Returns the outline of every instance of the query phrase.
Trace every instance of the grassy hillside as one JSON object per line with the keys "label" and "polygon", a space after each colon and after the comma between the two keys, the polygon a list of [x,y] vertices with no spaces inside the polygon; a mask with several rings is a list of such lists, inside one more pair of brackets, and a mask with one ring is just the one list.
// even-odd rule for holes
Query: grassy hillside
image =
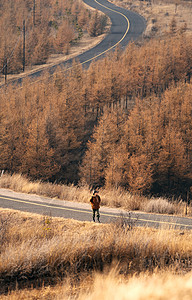
{"label": "grassy hillside", "polygon": [[116,276],[114,270],[108,274],[104,275],[96,273],[93,278],[85,278],[84,282],[82,282],[80,287],[73,286],[66,282],[59,284],[54,287],[47,287],[36,289],[27,289],[14,292],[10,292],[8,296],[1,296],[1,300],[5,300],[9,299],[14,300],[20,299],[21,300],[28,299],[32,300],[37,299],[48,300],[46,299],[69,300],[73,299],[82,300],[98,300],[96,299],[126,300],[134,298],[136,300],[144,300],[148,299],[159,300],[171,300],[190,299],[192,296],[191,285],[192,281],[192,277],[191,273],[184,275],[176,275],[171,272],[164,272],[157,274],[150,275],[145,273],[127,280],[118,276]]}
{"label": "grassy hillside", "polygon": [[[159,273],[156,278],[160,278],[159,289],[166,277],[162,272],[169,272],[168,283],[172,281],[174,277],[178,279],[180,277],[170,274],[180,274],[184,283],[191,278],[182,276],[191,270],[191,254],[192,248],[190,231],[184,231],[165,229],[133,228],[132,230],[118,223],[107,225],[97,224],[39,216],[27,213],[22,213],[4,209],[0,216],[0,236],[1,240],[0,257],[0,268],[1,294],[9,291],[7,299],[15,299],[19,294],[22,300],[27,294],[31,300],[36,295],[44,297],[49,295],[50,299],[67,299],[71,296],[77,295],[81,292],[92,292],[94,300],[95,294],[102,295],[102,282],[106,283],[105,297],[111,294],[110,287],[113,282],[117,289],[126,292],[127,288],[135,284],[144,288],[150,278],[152,272]],[[148,293],[153,292],[149,290],[155,285],[156,279],[154,274]],[[114,274],[109,273],[111,268],[116,268],[115,279]],[[109,276],[101,275],[95,277],[95,272],[100,272]],[[23,293],[22,288],[27,289]]]}

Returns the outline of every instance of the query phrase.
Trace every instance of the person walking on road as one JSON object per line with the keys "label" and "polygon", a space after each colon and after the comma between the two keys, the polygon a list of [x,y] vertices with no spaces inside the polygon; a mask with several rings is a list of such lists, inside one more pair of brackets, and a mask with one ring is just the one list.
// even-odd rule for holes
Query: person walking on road
{"label": "person walking on road", "polygon": [[95,223],[95,215],[97,212],[97,219],[100,224],[100,215],[99,211],[101,200],[100,196],[99,195],[97,190],[94,190],[93,193],[92,198],[91,196],[90,202],[92,207],[93,213],[93,220]]}

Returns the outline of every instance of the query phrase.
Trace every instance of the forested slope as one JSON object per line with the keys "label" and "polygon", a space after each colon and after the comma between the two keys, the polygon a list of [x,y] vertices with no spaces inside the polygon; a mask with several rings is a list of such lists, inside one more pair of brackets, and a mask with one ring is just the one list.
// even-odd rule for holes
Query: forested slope
{"label": "forested slope", "polygon": [[[4,169],[10,172],[20,172],[28,175],[34,179],[50,180],[60,182],[77,182],[81,179],[91,185],[123,186],[132,191],[148,192],[155,191],[171,192],[191,185],[191,132],[192,128],[191,113],[192,89],[191,85],[192,63],[192,42],[190,37],[183,34],[176,34],[163,40],[155,40],[144,43],[141,47],[131,42],[124,53],[119,50],[100,61],[93,63],[88,70],[83,70],[80,65],[74,64],[73,69],[65,74],[55,75],[51,81],[45,80],[38,84],[33,85],[26,81],[21,90],[14,87],[8,87],[0,96],[0,169]],[[130,109],[135,102],[134,109]]]}

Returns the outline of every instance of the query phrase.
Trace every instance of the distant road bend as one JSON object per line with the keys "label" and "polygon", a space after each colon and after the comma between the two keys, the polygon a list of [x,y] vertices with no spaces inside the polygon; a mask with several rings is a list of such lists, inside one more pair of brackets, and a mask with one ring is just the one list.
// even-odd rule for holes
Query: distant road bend
{"label": "distant road bend", "polygon": [[[81,221],[92,221],[92,213],[91,206],[87,203],[79,203],[68,201],[39,197],[41,196],[23,194],[14,192],[9,190],[0,189],[0,207],[5,208],[28,212],[55,217],[60,217],[78,220]],[[187,229],[190,230],[192,229],[192,219],[190,218],[181,217],[156,214],[149,214],[141,212],[128,212],[113,208],[101,207],[100,211],[101,215],[101,223],[109,223],[114,222],[120,218],[124,217],[123,218],[128,224],[132,224],[136,226],[143,226],[159,228],[173,228],[181,230]]]}
{"label": "distant road bend", "polygon": [[[106,0],[83,0],[85,4],[100,11],[101,11],[109,17],[111,21],[111,25],[109,33],[106,36],[101,42],[94,47],[76,57],[82,65],[89,66],[92,60],[96,60],[100,58],[113,49],[118,45],[124,48],[129,42],[137,39],[141,36],[144,31],[146,27],[146,22],[144,18],[140,15],[134,12],[118,7],[111,3]],[[72,58],[58,65],[71,65],[74,58]],[[54,73],[55,67],[48,68]]]}
{"label": "distant road bend", "polygon": [[140,15],[134,12],[118,7],[111,3],[106,0],[83,0],[85,4],[86,4],[96,9],[101,11],[109,17],[111,21],[111,26],[110,31],[102,41],[97,45],[93,48],[78,56],[78,60],[79,60],[81,64],[89,65],[92,60],[95,60],[101,57],[114,48],[119,44],[123,49],[131,41],[138,39],[144,31],[146,27],[146,22],[144,18]]}
{"label": "distant road bend", "polygon": [[74,59],[78,59],[79,63],[86,67],[88,67],[93,60],[97,60],[104,56],[110,51],[114,50],[118,44],[123,50],[127,46],[130,41],[136,40],[141,36],[144,31],[146,27],[146,22],[144,18],[140,15],[134,12],[118,7],[111,3],[106,0],[83,0],[85,4],[94,8],[101,11],[109,17],[111,21],[111,25],[109,33],[105,37],[101,42],[94,47],[84,52],[77,56],[60,63],[52,66],[48,66],[42,70],[35,70],[27,74],[21,74],[20,78],[10,80],[7,82],[14,83],[21,83],[24,77],[34,78],[38,77],[42,74],[44,70],[48,70],[52,74],[55,72],[58,66],[62,68],[67,66],[67,70],[71,66]]}

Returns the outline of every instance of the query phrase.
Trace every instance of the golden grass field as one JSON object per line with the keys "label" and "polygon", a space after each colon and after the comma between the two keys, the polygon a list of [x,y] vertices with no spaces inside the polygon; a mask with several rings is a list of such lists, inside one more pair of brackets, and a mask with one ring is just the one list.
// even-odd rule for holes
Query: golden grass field
{"label": "golden grass field", "polygon": [[130,299],[141,300],[151,299],[158,300],[187,300],[192,298],[192,276],[191,272],[185,275],[176,275],[169,272],[162,272],[151,274],[143,274],[136,276],[134,276],[126,280],[118,276],[114,270],[106,274],[95,273],[92,279],[86,277],[85,281],[81,280],[81,286],[77,287],[71,286],[70,282],[67,280],[53,287],[44,287],[37,289],[30,289],[18,290],[5,295],[0,296],[0,299],[5,300],[9,299],[14,300],[22,300],[26,299],[33,300],[41,299],[43,300],[52,299],[63,300],[67,299],[88,300],[96,300],[100,299],[111,300],[126,300]]}
{"label": "golden grass field", "polygon": [[107,225],[48,217],[5,209],[0,209],[0,290],[1,294],[0,299],[121,299],[169,299],[187,299],[192,296],[192,275],[191,271],[192,237],[191,231],[170,230],[165,228],[159,229],[154,229],[135,227],[131,230],[127,227],[117,223]]}

